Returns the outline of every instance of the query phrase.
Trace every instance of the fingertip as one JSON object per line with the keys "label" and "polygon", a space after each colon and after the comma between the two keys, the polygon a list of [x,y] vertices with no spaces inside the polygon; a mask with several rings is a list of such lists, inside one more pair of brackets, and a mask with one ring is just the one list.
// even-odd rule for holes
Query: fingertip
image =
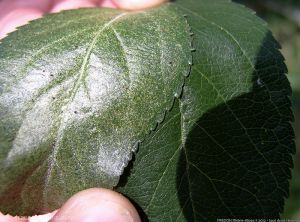
{"label": "fingertip", "polygon": [[34,8],[38,10],[42,11],[46,13],[50,8],[53,2],[53,0],[25,0],[27,1],[21,0],[0,0],[0,10],[1,14],[7,12],[8,12],[14,9],[21,8]]}
{"label": "fingertip", "polygon": [[51,222],[67,221],[78,222],[86,221],[93,222],[102,222],[106,221],[123,222],[140,222],[140,219],[138,213],[134,207],[127,198],[120,194],[116,192],[107,189],[97,188],[93,188],[83,191],[79,192],[69,199],[53,218]]}
{"label": "fingertip", "polygon": [[27,222],[28,220],[24,218],[16,217],[18,216],[5,215],[0,212],[0,222]]}
{"label": "fingertip", "polygon": [[39,18],[43,16],[43,12],[42,11],[35,8],[18,8],[11,11],[3,17],[0,20],[0,39],[4,37],[9,33],[13,31],[18,27],[26,24],[30,21]]}
{"label": "fingertip", "polygon": [[57,212],[59,210],[57,210],[53,211],[53,212],[41,215],[37,215],[35,216],[29,217],[28,222],[49,222],[54,216]]}
{"label": "fingertip", "polygon": [[116,8],[117,8],[117,5],[111,0],[102,0],[98,1],[98,6],[101,7]]}
{"label": "fingertip", "polygon": [[50,13],[54,13],[59,12],[63,10],[77,9],[81,8],[85,8],[96,7],[97,5],[97,1],[95,0],[56,0],[54,3],[53,7],[50,9]]}
{"label": "fingertip", "polygon": [[167,2],[169,0],[112,0],[117,6],[119,8],[127,10],[138,10],[155,7],[158,6],[163,3]]}

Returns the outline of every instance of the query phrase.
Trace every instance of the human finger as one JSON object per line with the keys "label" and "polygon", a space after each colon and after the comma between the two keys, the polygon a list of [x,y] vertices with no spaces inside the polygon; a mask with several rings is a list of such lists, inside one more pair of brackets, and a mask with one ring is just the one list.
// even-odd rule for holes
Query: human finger
{"label": "human finger", "polygon": [[55,0],[52,8],[51,8],[49,12],[52,13],[58,12],[64,10],[76,9],[81,8],[97,7],[97,1],[95,0]]}
{"label": "human finger", "polygon": [[29,21],[42,17],[44,13],[40,10],[35,8],[16,8],[9,13],[4,16],[0,19],[0,39],[6,36],[6,34],[11,32],[15,30],[17,26],[18,27],[27,24],[28,22]]}
{"label": "human finger", "polygon": [[69,199],[53,218],[52,218],[51,222],[80,222],[84,221],[95,222],[105,222],[109,221],[120,222],[139,222],[141,221],[137,212],[133,205],[129,201],[129,200],[122,195],[118,193],[111,190],[99,188],[94,188],[79,192]]}
{"label": "human finger", "polygon": [[0,222],[27,222],[27,219],[22,218],[15,216],[5,215],[0,212]]}
{"label": "human finger", "polygon": [[113,8],[117,8],[117,5],[111,0],[98,0],[97,3],[99,7],[106,7]]}
{"label": "human finger", "polygon": [[25,0],[27,1],[21,0],[1,0],[0,3],[0,17],[7,12],[19,8],[34,8],[42,11],[45,12],[49,11],[53,3],[53,0]]}
{"label": "human finger", "polygon": [[119,8],[129,10],[137,10],[149,8],[157,6],[165,2],[167,2],[167,0],[112,0],[117,6]]}

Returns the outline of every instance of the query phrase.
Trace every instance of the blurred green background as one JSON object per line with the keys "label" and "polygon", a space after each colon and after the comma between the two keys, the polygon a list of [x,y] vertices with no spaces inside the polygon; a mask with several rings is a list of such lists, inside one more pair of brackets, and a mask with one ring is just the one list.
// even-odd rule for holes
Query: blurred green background
{"label": "blurred green background", "polygon": [[237,2],[245,5],[255,10],[259,16],[269,23],[269,26],[275,37],[281,44],[282,48],[282,52],[286,60],[289,71],[288,77],[291,83],[293,91],[293,96],[291,97],[293,110],[295,115],[295,121],[293,124],[295,130],[297,153],[294,157],[294,168],[292,172],[292,178],[290,182],[290,197],[286,200],[284,212],[282,216],[283,219],[300,219],[300,0],[234,0]]}

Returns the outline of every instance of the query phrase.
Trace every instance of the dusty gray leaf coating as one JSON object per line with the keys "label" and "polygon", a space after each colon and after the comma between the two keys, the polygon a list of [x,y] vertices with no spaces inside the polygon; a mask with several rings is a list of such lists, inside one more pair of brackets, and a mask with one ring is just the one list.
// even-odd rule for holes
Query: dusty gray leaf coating
{"label": "dusty gray leaf coating", "polygon": [[[108,9],[86,9],[51,15],[22,28],[5,39],[0,45],[1,56],[0,65],[0,133],[1,151],[0,198],[1,210],[31,213],[57,208],[70,196],[76,192],[89,187],[114,187],[140,141],[163,120],[165,113],[172,107],[174,98],[180,96],[185,77],[189,75],[191,59],[189,28],[184,17],[179,14],[173,5],[168,4],[163,7],[144,12],[132,13]],[[12,191],[18,187],[18,192]]]}

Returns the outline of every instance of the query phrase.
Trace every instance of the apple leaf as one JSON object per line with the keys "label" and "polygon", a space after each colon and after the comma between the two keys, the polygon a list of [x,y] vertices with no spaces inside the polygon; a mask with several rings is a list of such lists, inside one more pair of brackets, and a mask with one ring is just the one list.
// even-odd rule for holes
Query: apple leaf
{"label": "apple leaf", "polygon": [[254,15],[252,11],[228,1],[194,0],[179,0],[175,2],[186,16],[194,34],[193,44],[195,49],[192,71],[185,85],[182,97],[177,100],[173,109],[168,113],[164,122],[141,143],[134,159],[121,178],[118,190],[130,197],[139,207],[149,221],[217,221],[217,219],[240,219],[279,218],[279,213],[283,211],[284,197],[288,197],[288,180],[291,176],[290,169],[293,165],[291,154],[295,152],[294,135],[290,123],[293,118],[288,97],[291,91],[286,75],[287,70],[282,56],[278,50],[279,46],[267,28],[264,22]]}
{"label": "apple leaf", "polygon": [[76,192],[91,187],[103,187],[112,188],[117,185],[124,168],[128,163],[139,142],[164,118],[165,114],[172,106],[175,98],[181,94],[184,80],[189,73],[192,57],[189,27],[186,20],[173,5],[168,4],[156,9],[135,13],[125,12],[109,9],[86,9],[61,12],[33,22],[4,39],[0,46],[0,143],[1,147],[0,160],[0,201],[1,211],[29,214],[43,212],[60,207],[63,202]]}

